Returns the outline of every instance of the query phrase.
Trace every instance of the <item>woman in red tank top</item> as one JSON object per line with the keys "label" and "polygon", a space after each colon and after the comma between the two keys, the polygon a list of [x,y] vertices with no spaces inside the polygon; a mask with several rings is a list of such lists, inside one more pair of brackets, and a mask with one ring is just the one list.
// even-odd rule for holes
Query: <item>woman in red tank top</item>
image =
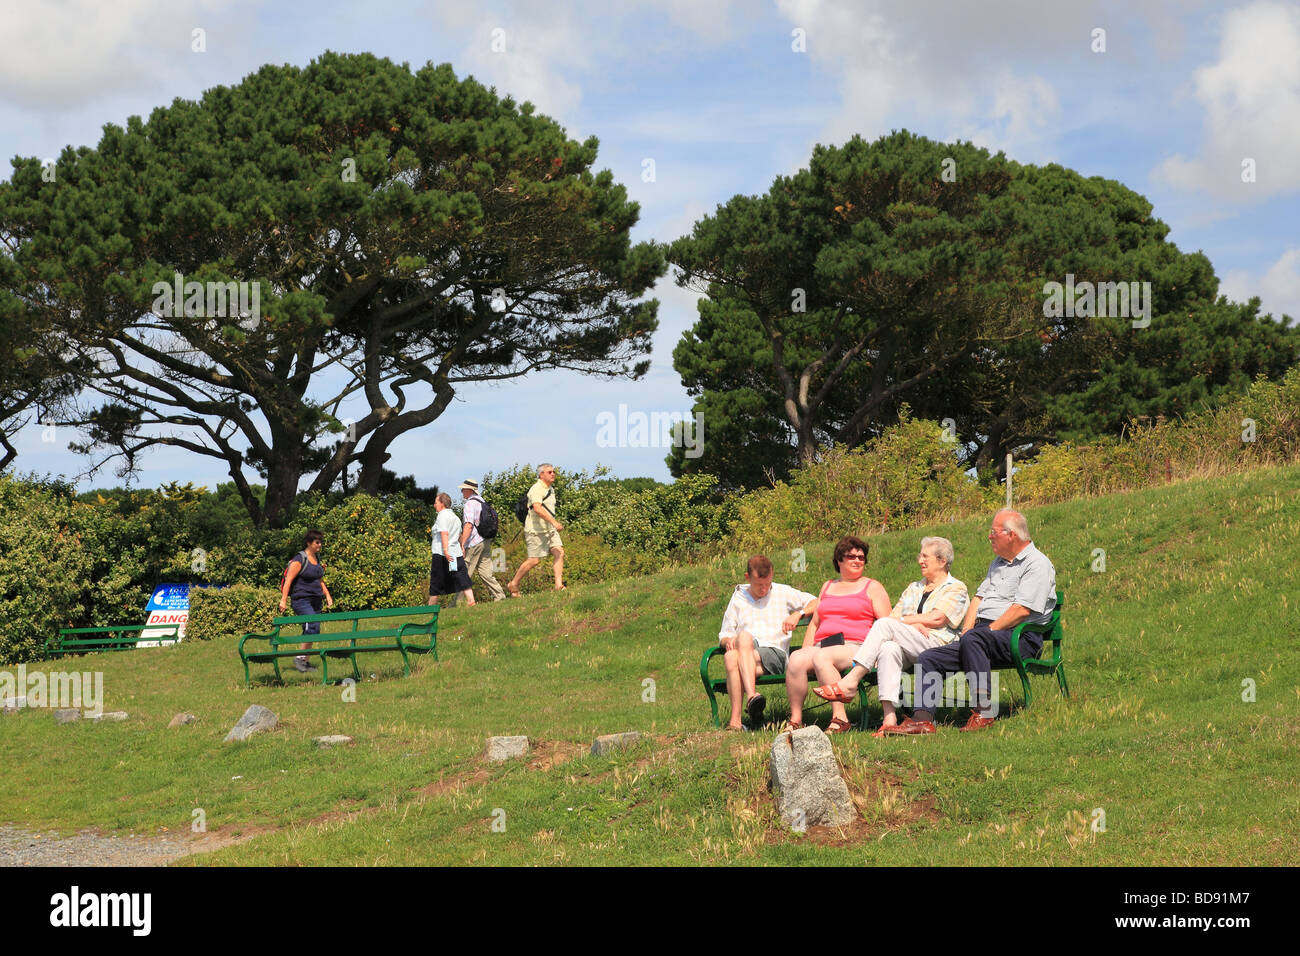
{"label": "woman in red tank top", "polygon": [[[791,654],[787,669],[786,682],[791,711],[790,723],[794,729],[802,727],[803,705],[808,689],[810,676],[814,674],[822,684],[838,680],[841,671],[852,665],[853,656],[877,618],[889,616],[891,604],[884,586],[864,575],[868,545],[856,537],[846,536],[836,545],[832,562],[840,577],[823,585],[813,618],[806,632],[803,646]],[[845,706],[838,701],[832,703],[832,720],[827,732],[833,733],[844,732],[850,728]],[[821,646],[828,637],[836,641],[831,646]]]}

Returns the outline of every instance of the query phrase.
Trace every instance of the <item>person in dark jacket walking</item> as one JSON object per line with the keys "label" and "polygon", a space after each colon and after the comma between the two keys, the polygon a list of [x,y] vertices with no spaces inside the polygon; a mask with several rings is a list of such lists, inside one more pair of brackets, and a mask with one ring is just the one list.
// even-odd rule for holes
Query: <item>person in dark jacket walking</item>
{"label": "person in dark jacket walking", "polygon": [[[284,612],[291,600],[294,615],[320,614],[322,609],[322,602],[331,609],[334,603],[329,591],[323,580],[324,568],[319,556],[323,545],[323,534],[315,529],[310,529],[304,537],[304,550],[297,554],[286,569],[281,590],[280,611]],[[309,663],[306,654],[299,654],[293,660],[297,670],[304,672],[318,669]],[[321,633],[319,622],[310,622],[303,625],[303,636]],[[303,644],[303,650],[310,650],[314,647],[310,641]]]}

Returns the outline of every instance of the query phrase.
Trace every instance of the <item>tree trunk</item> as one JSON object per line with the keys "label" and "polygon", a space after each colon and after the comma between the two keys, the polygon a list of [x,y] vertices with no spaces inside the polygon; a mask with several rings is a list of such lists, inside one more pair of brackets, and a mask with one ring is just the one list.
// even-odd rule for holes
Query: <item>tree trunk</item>
{"label": "tree trunk", "polygon": [[[292,441],[293,453],[277,454],[268,462],[266,500],[264,515],[264,525],[273,528],[283,528],[288,522],[295,500],[302,473],[301,454],[301,435]],[[281,442],[275,444],[282,447]]]}

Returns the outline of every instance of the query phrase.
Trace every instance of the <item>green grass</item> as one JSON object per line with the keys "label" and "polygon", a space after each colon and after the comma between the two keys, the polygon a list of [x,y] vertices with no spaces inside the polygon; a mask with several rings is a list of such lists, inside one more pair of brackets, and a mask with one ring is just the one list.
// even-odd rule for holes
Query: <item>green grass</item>
{"label": "green grass", "polygon": [[[0,820],[29,828],[189,833],[194,808],[203,808],[210,835],[248,840],[184,861],[188,864],[888,863],[893,864],[1291,864],[1300,811],[1295,745],[1300,732],[1300,656],[1296,652],[1300,562],[1300,468],[1288,467],[1040,508],[1029,515],[1036,543],[1053,559],[1067,599],[1065,652],[1073,699],[1061,699],[1051,678],[1036,679],[1034,703],[978,736],[954,732],[966,712],[952,712],[934,738],[875,740],[857,732],[834,739],[863,818],[844,830],[796,834],[778,827],[766,787],[766,752],[773,734],[731,735],[712,729],[698,671],[744,558],[491,605],[443,611],[437,662],[421,657],[407,679],[395,654],[365,658],[355,704],[293,672],[283,688],[266,683],[270,667],[258,667],[247,691],[233,639],[65,660],[48,670],[103,670],[106,710],[127,710],[125,723],[55,725],[48,711],[0,718]],[[974,588],[990,558],[987,518],[882,535],[872,539],[869,570],[895,598],[917,572],[914,557],[922,534],[945,534],[957,548],[956,574]],[[221,743],[226,731],[252,702],[279,713],[281,729],[238,746]],[[814,591],[829,571],[829,542],[807,542],[809,572],[790,574],[788,553],[772,553],[779,579]],[[494,734],[528,734],[538,743],[528,760],[490,766],[481,759],[485,738]],[[593,736],[627,730],[647,732],[649,740],[612,758],[588,755]],[[334,732],[355,737],[350,747],[316,751],[310,738]],[[179,710],[197,713],[200,723],[170,731],[165,724]],[[1091,571],[1095,548],[1105,549],[1106,572]],[[776,717],[786,710],[780,689],[768,693]],[[1015,679],[1002,681],[1004,705],[1020,690]],[[1243,702],[1243,680],[1254,680],[1256,701]],[[1105,813],[1105,832],[1090,827],[1097,808]],[[654,702],[643,702],[647,678],[654,680]]]}

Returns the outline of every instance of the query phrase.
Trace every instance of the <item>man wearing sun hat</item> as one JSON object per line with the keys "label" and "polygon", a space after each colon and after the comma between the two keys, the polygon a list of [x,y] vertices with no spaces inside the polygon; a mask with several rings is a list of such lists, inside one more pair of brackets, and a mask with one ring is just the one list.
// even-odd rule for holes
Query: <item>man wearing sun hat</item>
{"label": "man wearing sun hat", "polygon": [[[466,478],[459,487],[464,500],[461,545],[464,552],[467,572],[472,579],[478,573],[493,602],[505,599],[504,589],[492,574],[492,562],[489,543],[479,534],[478,527],[481,520],[484,501],[480,495],[477,482]],[[456,603],[454,595],[448,605]]]}

